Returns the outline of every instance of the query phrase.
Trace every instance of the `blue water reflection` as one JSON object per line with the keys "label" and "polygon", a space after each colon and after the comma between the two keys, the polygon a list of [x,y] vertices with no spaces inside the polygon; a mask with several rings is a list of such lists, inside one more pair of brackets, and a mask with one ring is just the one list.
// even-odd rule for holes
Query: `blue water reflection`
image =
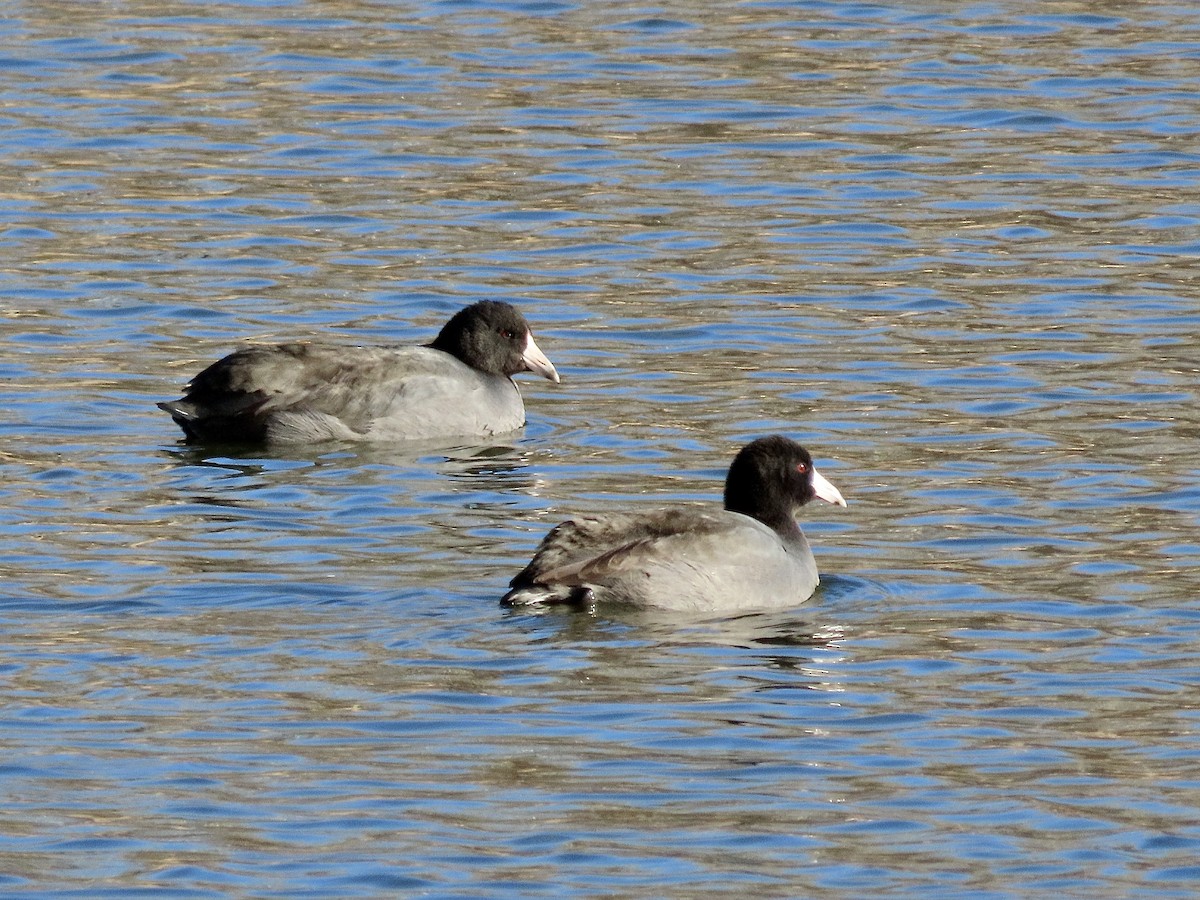
{"label": "blue water reflection", "polygon": [[[0,25],[1,177],[0,523],[5,827],[0,828],[0,886],[6,896],[724,896],[732,889],[763,895],[1192,897],[1196,892],[1197,539],[1196,180],[1197,11],[1166,2],[1111,12],[990,2],[961,9],[815,2],[619,8],[554,2],[335,4],[28,6]],[[245,342],[321,336],[352,342],[425,342],[452,310],[489,295],[520,304],[564,378],[558,387],[523,379],[527,428],[483,447],[311,447],[279,453],[187,448],[155,405],[206,364]],[[804,441],[851,505],[804,516],[825,581],[810,604],[780,613],[697,620],[662,614],[502,611],[495,602],[548,527],[571,514],[716,499],[730,455],[746,440],[776,430]]]}

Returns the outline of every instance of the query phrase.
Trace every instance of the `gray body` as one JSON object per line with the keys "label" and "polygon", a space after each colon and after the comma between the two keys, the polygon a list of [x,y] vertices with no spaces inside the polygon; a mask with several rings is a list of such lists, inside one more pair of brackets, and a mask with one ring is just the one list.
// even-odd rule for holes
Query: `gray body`
{"label": "gray body", "polygon": [[554,602],[614,604],[692,611],[730,611],[793,606],[811,597],[819,582],[816,563],[806,538],[796,523],[782,534],[751,517],[731,511],[672,508],[636,515],[622,514],[574,518],[557,526],[546,536],[530,564],[514,580],[504,602],[513,605]]}
{"label": "gray body", "polygon": [[258,441],[293,444],[332,440],[353,441],[418,441],[451,437],[488,436],[518,429],[526,420],[520,391],[509,376],[476,370],[447,353],[428,347],[359,347],[306,343],[243,348],[194,378],[184,399],[160,404],[192,439],[221,441]]}

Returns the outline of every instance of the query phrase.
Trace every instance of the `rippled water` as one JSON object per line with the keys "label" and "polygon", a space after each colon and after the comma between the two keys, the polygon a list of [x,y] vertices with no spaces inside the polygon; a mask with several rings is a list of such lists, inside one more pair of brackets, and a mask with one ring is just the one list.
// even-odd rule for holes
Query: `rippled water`
{"label": "rippled water", "polygon": [[[15,4],[0,27],[0,342],[0,611],[4,709],[0,731],[0,891],[6,896],[719,896],[1193,897],[1200,888],[1197,542],[1200,336],[1200,12],[1185,4],[855,3],[660,4],[282,2]],[[490,446],[426,449],[333,447],[236,457],[186,448],[153,401],[171,397],[197,368],[248,340],[328,335],[351,341],[425,340],[455,308],[487,295],[519,302],[565,382],[523,379],[530,425]],[[778,430],[803,440],[851,505],[810,510],[805,524],[825,577],[817,597],[792,612],[719,620],[502,611],[495,602],[547,527],[571,513],[716,498],[731,453],[749,438]]]}

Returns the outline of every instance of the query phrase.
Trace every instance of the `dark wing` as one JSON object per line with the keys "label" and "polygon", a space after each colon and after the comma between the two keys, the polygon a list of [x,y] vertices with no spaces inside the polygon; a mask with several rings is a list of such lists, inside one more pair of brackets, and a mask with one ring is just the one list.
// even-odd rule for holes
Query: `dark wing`
{"label": "dark wing", "polygon": [[591,517],[578,517],[562,523],[551,530],[543,540],[530,563],[511,580],[510,587],[519,588],[539,584],[581,584],[630,556],[650,552],[660,542],[675,536],[713,534],[727,527],[717,516],[696,509],[672,508],[643,514],[619,514]]}
{"label": "dark wing", "polygon": [[270,415],[291,412],[333,417],[350,429],[364,432],[374,420],[391,412],[406,385],[439,372],[449,357],[426,348],[360,347],[302,343],[244,348],[216,362],[192,378],[181,400],[159,405],[170,413],[185,431],[203,436],[206,431],[229,437],[262,439]]}
{"label": "dark wing", "polygon": [[214,363],[195,376],[186,387],[183,401],[214,416],[231,416],[254,413],[274,397],[281,393],[280,384],[294,385],[303,371],[304,361],[309,355],[307,346],[302,344],[285,344],[268,347],[250,347],[235,352]]}

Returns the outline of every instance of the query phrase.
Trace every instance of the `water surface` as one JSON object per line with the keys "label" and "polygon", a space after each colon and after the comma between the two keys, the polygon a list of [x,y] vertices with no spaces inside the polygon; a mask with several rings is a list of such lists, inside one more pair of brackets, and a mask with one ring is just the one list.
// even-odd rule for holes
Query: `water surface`
{"label": "water surface", "polygon": [[[626,6],[487,2],[392,5],[348,2],[50,4],[22,7],[0,27],[0,343],[0,613],[4,686],[0,888],[6,896],[726,896],[1194,897],[1200,880],[1199,773],[1196,436],[1200,15],[1188,6],[1145,2],[1107,14],[1079,3],[746,4]],[[349,341],[426,341],[456,308],[489,295],[519,303],[565,381],[522,379],[530,424],[485,446],[230,452],[187,448],[158,409],[197,369],[246,341],[323,336]],[[569,514],[716,499],[728,459],[748,439],[778,431],[802,440],[851,505],[810,509],[804,522],[825,578],[817,597],[792,611],[699,621],[660,615],[505,612],[495,602],[547,528]]]}

